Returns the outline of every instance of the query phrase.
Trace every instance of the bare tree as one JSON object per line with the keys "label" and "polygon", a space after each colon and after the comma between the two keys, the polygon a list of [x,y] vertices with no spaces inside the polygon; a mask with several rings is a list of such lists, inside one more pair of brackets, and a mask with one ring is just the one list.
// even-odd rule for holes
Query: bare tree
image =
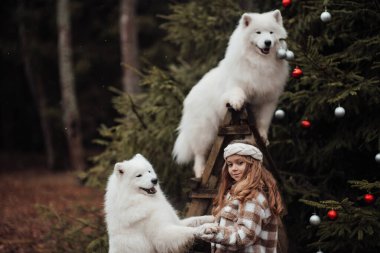
{"label": "bare tree", "polygon": [[24,6],[24,1],[19,1],[19,12],[21,16],[18,23],[19,27],[19,35],[21,47],[21,52],[25,71],[26,79],[33,97],[34,102],[36,105],[38,114],[39,114],[40,123],[44,140],[47,168],[52,169],[56,164],[56,160],[55,151],[53,143],[52,127],[49,120],[48,113],[46,94],[44,90],[43,83],[39,70],[35,68],[36,64],[33,64],[32,55],[28,46],[28,37],[25,28],[24,15],[25,11]]}
{"label": "bare tree", "polygon": [[121,43],[122,67],[123,73],[122,80],[123,90],[131,94],[139,93],[140,89],[138,85],[138,76],[136,72],[138,65],[138,45],[136,23],[135,12],[136,4],[136,0],[121,0],[120,7],[120,18],[119,22]]}
{"label": "bare tree", "polygon": [[57,15],[58,37],[58,44],[59,66],[60,79],[62,98],[63,121],[65,132],[67,138],[70,156],[73,169],[78,170],[82,170],[85,168],[84,155],[82,143],[82,136],[80,126],[80,120],[76,97],[75,90],[75,84],[72,63],[71,34],[69,0],[57,0]]}

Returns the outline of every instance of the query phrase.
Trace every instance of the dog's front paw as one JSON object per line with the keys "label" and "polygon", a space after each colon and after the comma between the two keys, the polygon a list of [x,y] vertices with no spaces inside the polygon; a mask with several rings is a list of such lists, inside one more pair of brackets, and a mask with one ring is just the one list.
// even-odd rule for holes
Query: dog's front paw
{"label": "dog's front paw", "polygon": [[205,239],[209,239],[213,237],[218,231],[218,226],[214,223],[206,223],[196,228],[194,234],[196,238]]}
{"label": "dog's front paw", "polygon": [[231,98],[228,103],[229,103],[232,108],[237,111],[241,110],[245,101],[244,98]]}

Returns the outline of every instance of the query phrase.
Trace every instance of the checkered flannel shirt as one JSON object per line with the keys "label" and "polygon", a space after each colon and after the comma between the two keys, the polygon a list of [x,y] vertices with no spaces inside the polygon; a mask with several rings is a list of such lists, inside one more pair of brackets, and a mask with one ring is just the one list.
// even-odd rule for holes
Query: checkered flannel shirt
{"label": "checkered flannel shirt", "polygon": [[259,193],[255,199],[247,201],[243,207],[242,213],[239,207],[239,201],[232,199],[228,193],[226,196],[228,203],[220,212],[217,216],[216,221],[218,225],[217,233],[209,240],[212,244],[212,252],[217,253],[237,252],[248,253],[277,253],[276,249],[278,236],[278,229],[277,218],[271,214],[267,201],[263,194]]}

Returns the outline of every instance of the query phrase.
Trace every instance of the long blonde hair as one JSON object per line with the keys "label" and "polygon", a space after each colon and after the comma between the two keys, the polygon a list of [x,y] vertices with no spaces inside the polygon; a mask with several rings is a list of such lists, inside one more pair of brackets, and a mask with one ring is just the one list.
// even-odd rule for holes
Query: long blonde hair
{"label": "long blonde hair", "polygon": [[[254,159],[250,156],[242,156],[246,163],[246,168],[240,181],[236,183],[234,181],[231,177],[228,171],[227,164],[224,164],[221,174],[221,180],[218,192],[213,202],[212,213],[215,217],[226,204],[225,196],[229,191],[232,198],[239,200],[241,206],[248,200],[254,199],[261,192],[266,198],[270,209],[273,214],[280,217],[284,211],[284,207],[282,199],[277,186],[277,183],[273,176],[264,166],[262,162]],[[239,143],[252,144],[245,140],[236,140],[230,143]]]}

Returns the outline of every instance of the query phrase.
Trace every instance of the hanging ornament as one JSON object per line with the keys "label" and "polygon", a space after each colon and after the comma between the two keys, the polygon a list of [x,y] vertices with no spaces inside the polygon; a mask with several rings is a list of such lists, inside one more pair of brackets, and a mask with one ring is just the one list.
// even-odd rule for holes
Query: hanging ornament
{"label": "hanging ornament", "polygon": [[279,109],[275,111],[275,118],[278,119],[283,119],[285,116],[285,112],[281,109]]}
{"label": "hanging ornament", "polygon": [[282,4],[285,8],[291,5],[292,1],[290,0],[282,0]]}
{"label": "hanging ornament", "polygon": [[279,48],[277,51],[277,57],[280,59],[285,59],[287,51],[283,48]]}
{"label": "hanging ornament", "polygon": [[309,220],[310,224],[316,226],[320,224],[321,222],[321,220],[319,216],[314,213],[310,218]]}
{"label": "hanging ornament", "polygon": [[321,15],[320,14],[320,19],[324,22],[326,23],[327,22],[331,21],[331,14],[325,9],[324,13],[323,11]]}
{"label": "hanging ornament", "polygon": [[338,213],[333,209],[332,209],[328,211],[327,216],[328,216],[330,220],[334,220],[338,217]]}
{"label": "hanging ornament", "polygon": [[306,129],[311,127],[311,122],[308,120],[302,120],[301,122],[301,126]]}
{"label": "hanging ornament", "polygon": [[337,118],[341,118],[344,117],[345,113],[345,109],[343,107],[339,106],[335,109],[334,113]]}
{"label": "hanging ornament", "polygon": [[377,153],[375,157],[375,161],[378,163],[380,163],[380,153]]}
{"label": "hanging ornament", "polygon": [[288,50],[286,52],[286,60],[293,60],[294,58],[294,53],[292,51]]}
{"label": "hanging ornament", "polygon": [[319,249],[316,253],[322,253],[324,252]]}
{"label": "hanging ornament", "polygon": [[300,78],[303,74],[302,70],[297,66],[296,66],[291,75],[292,75],[293,78]]}
{"label": "hanging ornament", "polygon": [[372,204],[374,202],[375,198],[373,194],[369,193],[365,194],[363,198],[366,203],[368,204]]}

